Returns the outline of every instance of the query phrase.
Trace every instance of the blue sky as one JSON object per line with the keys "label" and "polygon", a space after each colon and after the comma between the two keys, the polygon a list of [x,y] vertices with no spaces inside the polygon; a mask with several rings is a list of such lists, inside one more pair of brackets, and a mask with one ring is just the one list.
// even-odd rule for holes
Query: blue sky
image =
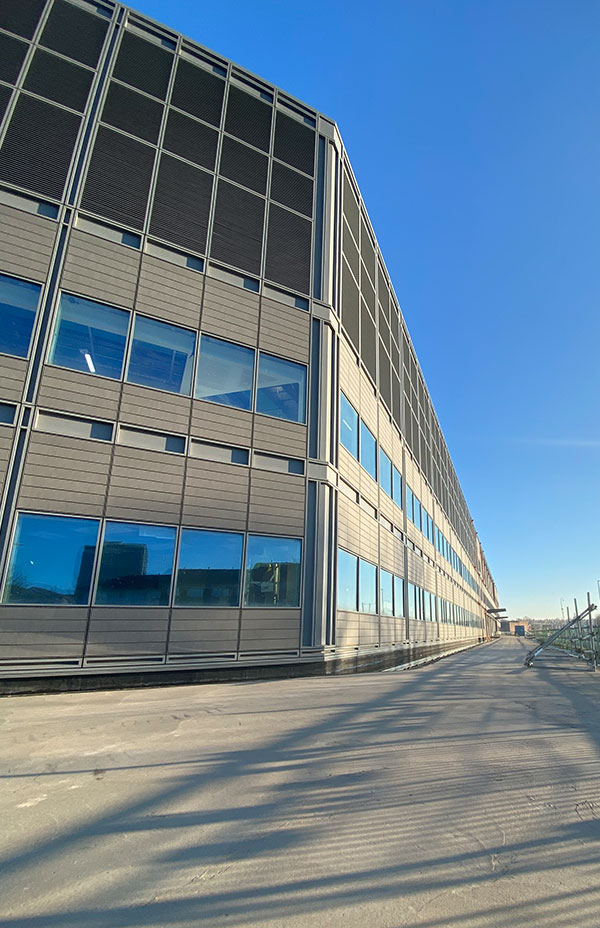
{"label": "blue sky", "polygon": [[186,0],[136,0],[135,7],[273,82],[337,120],[417,351],[436,410],[501,597],[511,616],[560,615],[560,601],[595,593],[600,575],[600,376],[598,368],[600,337],[600,127],[598,119],[600,4],[586,0],[401,0],[366,3],[306,0],[301,4],[260,0],[200,4]]}

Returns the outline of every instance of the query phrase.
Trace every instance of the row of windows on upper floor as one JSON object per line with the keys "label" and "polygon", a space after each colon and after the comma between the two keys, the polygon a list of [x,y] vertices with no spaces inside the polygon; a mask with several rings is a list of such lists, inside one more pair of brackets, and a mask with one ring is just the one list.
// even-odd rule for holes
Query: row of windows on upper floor
{"label": "row of windows on upper floor", "polygon": [[405,509],[408,517],[419,530],[438,550],[474,591],[478,591],[478,584],[438,527],[434,523],[431,516],[407,483],[405,483],[405,500],[402,499],[402,476],[380,445],[378,455],[376,439],[347,398],[342,392],[340,398],[340,442],[360,463],[373,479],[378,481],[381,488],[399,506]]}
{"label": "row of windows on upper floor", "polygon": [[474,613],[410,582],[405,584],[404,579],[338,547],[337,602],[338,610],[399,617],[407,616],[411,619],[475,627],[481,627],[481,619]]}
{"label": "row of windows on upper floor", "polygon": [[32,513],[19,513],[13,538],[2,598],[4,604],[88,605],[129,606],[237,607],[243,590],[243,605],[249,607],[299,607],[300,600],[302,540],[296,538],[213,531],[200,529]]}
{"label": "row of windows on upper floor", "polygon": [[[127,382],[190,396],[197,355],[197,368],[194,393],[196,398],[301,423],[306,423],[307,366],[251,348],[181,327],[63,292],[60,299],[48,359],[51,364],[118,380],[124,375]],[[28,355],[41,289],[39,285],[0,274],[0,352],[20,357]]]}

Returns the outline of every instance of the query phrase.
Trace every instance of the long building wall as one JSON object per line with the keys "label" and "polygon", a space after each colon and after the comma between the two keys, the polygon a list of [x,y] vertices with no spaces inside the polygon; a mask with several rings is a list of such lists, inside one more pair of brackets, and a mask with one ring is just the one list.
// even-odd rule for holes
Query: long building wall
{"label": "long building wall", "polygon": [[377,649],[402,654],[423,643],[439,649],[488,637],[487,609],[497,605],[496,592],[337,128],[331,120],[211,52],[108,0],[24,0],[0,6],[0,315],[0,503],[0,673],[5,677],[132,668],[195,667],[276,661],[312,661]]}

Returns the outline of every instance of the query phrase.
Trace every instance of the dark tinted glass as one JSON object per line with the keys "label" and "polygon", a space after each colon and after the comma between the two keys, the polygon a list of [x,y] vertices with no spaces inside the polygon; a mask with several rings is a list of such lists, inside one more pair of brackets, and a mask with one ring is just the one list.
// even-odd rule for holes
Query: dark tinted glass
{"label": "dark tinted glass", "polygon": [[257,536],[249,535],[247,545],[244,602],[248,606],[279,607],[299,607],[300,593],[301,542],[297,539]]}
{"label": "dark tinted glass", "polygon": [[196,336],[192,331],[144,317],[136,316],[131,351],[127,373],[127,378],[129,382],[188,395],[191,391],[192,374]]}
{"label": "dark tinted glass", "polygon": [[69,517],[28,514],[19,515],[11,553],[7,579],[3,596],[3,603],[72,604],[85,604],[88,600],[99,526],[96,520]]}
{"label": "dark tinted glass", "polygon": [[98,585],[95,600],[96,604],[117,605],[143,605],[152,606],[167,605],[169,600],[176,530],[171,527],[124,523],[108,522],[106,526],[101,558]]}
{"label": "dark tinted glass", "polygon": [[190,606],[235,606],[239,604],[242,561],[243,536],[239,534],[182,529],[175,598],[175,605]]}
{"label": "dark tinted glass", "polygon": [[0,275],[0,352],[21,357],[27,356],[37,308],[41,287],[6,275]]}

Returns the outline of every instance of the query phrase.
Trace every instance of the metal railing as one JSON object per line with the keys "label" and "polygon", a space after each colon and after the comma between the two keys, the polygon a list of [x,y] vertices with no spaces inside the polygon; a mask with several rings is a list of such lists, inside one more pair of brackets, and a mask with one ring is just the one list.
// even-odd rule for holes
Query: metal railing
{"label": "metal railing", "polygon": [[579,613],[576,600],[574,601],[575,607],[575,614],[572,619],[568,617],[567,622],[557,629],[540,629],[536,635],[540,641],[539,645],[528,652],[525,658],[524,665],[529,668],[535,659],[547,648],[553,648],[558,649],[572,656],[583,659],[590,664],[591,669],[595,671],[600,659],[600,627],[594,618],[593,613],[597,606],[590,601],[590,594],[587,593],[587,607]]}

